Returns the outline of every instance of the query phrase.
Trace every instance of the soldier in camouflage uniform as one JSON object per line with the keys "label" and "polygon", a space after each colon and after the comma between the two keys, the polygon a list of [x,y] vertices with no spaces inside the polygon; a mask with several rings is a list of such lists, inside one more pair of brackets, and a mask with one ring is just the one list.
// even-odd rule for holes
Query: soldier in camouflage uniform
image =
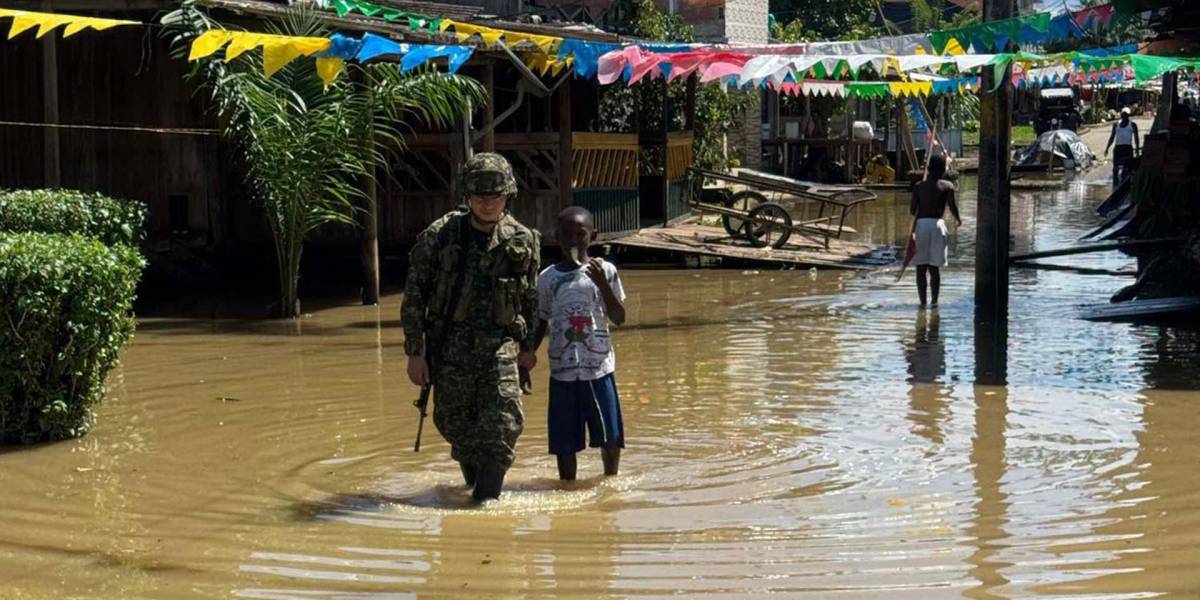
{"label": "soldier in camouflage uniform", "polygon": [[431,380],[425,350],[432,349],[432,381],[434,385],[434,424],[451,446],[451,457],[460,463],[466,484],[474,486],[473,497],[478,501],[499,497],[504,475],[513,462],[516,442],[524,427],[517,366],[531,370],[537,361],[530,350],[537,304],[536,281],[540,266],[539,236],[509,216],[507,204],[516,195],[516,183],[510,164],[499,154],[481,153],[469,160],[463,168],[462,183],[467,205],[438,219],[419,236],[411,252],[402,310],[409,379],[419,386]]}

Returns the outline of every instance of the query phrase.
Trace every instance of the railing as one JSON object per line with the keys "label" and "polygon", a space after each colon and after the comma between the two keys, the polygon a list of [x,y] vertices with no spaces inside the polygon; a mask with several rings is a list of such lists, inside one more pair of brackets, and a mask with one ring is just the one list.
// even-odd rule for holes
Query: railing
{"label": "railing", "polygon": [[639,150],[637,134],[573,133],[573,178],[572,185],[575,190],[594,188],[623,188],[636,190],[638,183],[638,154]]}
{"label": "railing", "polygon": [[573,133],[573,159],[572,202],[592,212],[599,232],[605,237],[638,230],[640,209],[638,192],[639,174],[638,164],[639,150],[637,134]]}
{"label": "railing", "polygon": [[666,211],[668,223],[692,213],[687,199],[688,171],[694,164],[694,157],[693,153],[694,137],[692,132],[668,133],[667,150],[667,160],[668,194]]}

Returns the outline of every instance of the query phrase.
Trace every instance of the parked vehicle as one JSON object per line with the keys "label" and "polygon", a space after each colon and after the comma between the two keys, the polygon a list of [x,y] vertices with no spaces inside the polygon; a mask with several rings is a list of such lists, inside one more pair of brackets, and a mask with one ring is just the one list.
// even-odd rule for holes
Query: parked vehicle
{"label": "parked vehicle", "polygon": [[1074,91],[1070,88],[1044,88],[1039,91],[1037,115],[1034,122],[1035,133],[1040,134],[1055,129],[1064,129],[1076,132],[1082,122],[1082,117],[1078,109]]}

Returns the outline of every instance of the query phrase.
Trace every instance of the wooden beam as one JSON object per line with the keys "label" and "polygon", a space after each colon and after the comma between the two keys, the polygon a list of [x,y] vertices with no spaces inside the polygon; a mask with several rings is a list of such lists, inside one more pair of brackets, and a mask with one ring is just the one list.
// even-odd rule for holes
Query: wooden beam
{"label": "wooden beam", "polygon": [[1010,262],[1025,261],[1043,258],[1081,254],[1134,248],[1175,243],[1186,241],[1185,237],[1171,237],[1169,238],[1161,238],[1091,244],[1014,255],[1009,258]]}
{"label": "wooden beam", "polygon": [[495,152],[495,146],[495,61],[488,60],[483,69],[482,77],[486,95],[486,102],[483,107],[482,123],[483,135],[482,142],[483,152]]}
{"label": "wooden beam", "polygon": [[573,204],[573,150],[572,146],[573,136],[573,129],[571,107],[572,103],[571,96],[572,81],[568,79],[559,86],[558,93],[559,117],[558,127],[559,131],[558,176],[560,206],[565,207]]}
{"label": "wooden beam", "polygon": [[697,75],[694,73],[688,77],[687,82],[685,104],[685,129],[688,131],[694,131],[695,127],[696,98],[697,88]]}
{"label": "wooden beam", "polygon": [[[380,295],[380,267],[378,237],[378,210],[375,156],[374,152],[375,138],[373,116],[365,129],[362,143],[362,151],[366,168],[361,180],[363,191],[364,209],[362,215],[362,234],[360,251],[363,273],[362,304],[367,305],[378,305]],[[369,106],[373,91],[371,87],[365,83],[361,69],[353,68],[353,77],[359,88],[359,92],[367,98]]]}
{"label": "wooden beam", "polygon": [[[42,79],[43,123],[60,124],[59,83],[57,44],[57,33],[45,37],[42,41]],[[62,187],[61,170],[61,146],[60,129],[55,127],[46,127],[43,131],[43,144],[44,186],[50,188]],[[45,12],[53,12],[54,8],[50,0],[43,0],[40,5],[40,9]]]}

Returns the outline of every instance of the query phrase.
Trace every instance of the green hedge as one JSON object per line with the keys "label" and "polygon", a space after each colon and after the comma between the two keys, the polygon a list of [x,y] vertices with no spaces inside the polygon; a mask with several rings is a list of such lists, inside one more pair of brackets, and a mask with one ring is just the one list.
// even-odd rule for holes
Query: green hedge
{"label": "green hedge", "polygon": [[107,373],[117,362],[119,351],[133,333],[132,303],[144,260],[135,248],[122,244],[109,247],[94,238],[38,233],[0,233],[0,324],[0,443],[29,443],[81,436],[93,423],[91,407],[103,398]]}
{"label": "green hedge", "polygon": [[55,189],[51,190],[32,190],[0,191],[0,231],[78,234],[97,238],[108,245],[123,244],[138,246],[145,240],[146,208],[140,202],[122,201],[97,194]]}

